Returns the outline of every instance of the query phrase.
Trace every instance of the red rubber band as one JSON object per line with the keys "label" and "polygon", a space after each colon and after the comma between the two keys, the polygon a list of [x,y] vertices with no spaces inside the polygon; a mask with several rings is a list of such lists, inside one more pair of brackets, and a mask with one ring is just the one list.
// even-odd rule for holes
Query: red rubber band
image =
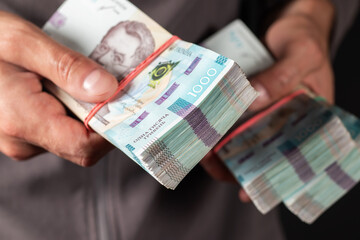
{"label": "red rubber band", "polygon": [[286,103],[292,100],[293,99],[297,96],[302,94],[306,94],[306,90],[300,89],[285,97],[270,107],[263,111],[257,114],[253,117],[240,126],[232,132],[226,137],[214,148],[214,152],[216,153],[233,138],[237,135],[245,131],[245,130],[253,125],[270,113],[274,111]]}
{"label": "red rubber band", "polygon": [[97,104],[89,113],[87,117],[85,118],[84,123],[85,127],[90,131],[89,122],[103,106],[109,102],[122,90],[143,70],[156,58],[178,39],[180,38],[176,36],[173,36],[168,40],[166,42],[150,55],[141,63],[130,73],[120,82],[116,91],[111,97],[106,100],[102,102]]}

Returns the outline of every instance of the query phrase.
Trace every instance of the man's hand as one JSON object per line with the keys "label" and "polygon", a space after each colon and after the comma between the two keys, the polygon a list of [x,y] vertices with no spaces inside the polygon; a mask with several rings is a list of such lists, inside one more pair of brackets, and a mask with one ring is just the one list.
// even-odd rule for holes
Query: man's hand
{"label": "man's hand", "polygon": [[299,0],[288,6],[280,18],[272,24],[266,34],[266,44],[276,59],[276,63],[270,68],[251,79],[251,83],[260,94],[256,101],[250,107],[251,110],[256,111],[268,106],[275,101],[291,92],[300,85],[304,85],[317,94],[327,99],[329,103],[333,103],[334,99],[334,90],[333,75],[329,55],[329,37],[333,21],[334,10],[331,4],[325,0]]}
{"label": "man's hand", "polygon": [[4,12],[0,12],[0,105],[1,109],[0,120],[0,151],[12,158],[21,160],[30,158],[44,151],[48,151],[82,166],[88,166],[93,164],[113,147],[96,133],[88,133],[82,123],[68,116],[65,109],[61,103],[48,93],[42,91],[41,79],[44,77],[50,80],[77,99],[90,102],[100,102],[111,96],[117,88],[117,80],[93,61],[57,43],[43,33],[39,28],[20,18]]}
{"label": "man's hand", "polygon": [[[257,111],[272,104],[275,101],[288,94],[301,85],[305,85],[315,93],[325,98],[331,103],[333,103],[334,97],[334,92],[333,75],[328,52],[329,42],[329,37],[333,23],[334,11],[333,6],[326,0],[298,0],[292,2],[283,12],[279,19],[272,24],[268,30],[265,37],[267,46],[276,58],[276,62],[273,66],[251,79],[250,82],[260,94],[256,101],[250,106],[250,110]],[[234,178],[228,170],[214,153],[210,153],[200,162],[205,170],[215,179],[233,182]],[[244,190],[240,188],[239,195],[240,200],[249,203],[250,199]]]}

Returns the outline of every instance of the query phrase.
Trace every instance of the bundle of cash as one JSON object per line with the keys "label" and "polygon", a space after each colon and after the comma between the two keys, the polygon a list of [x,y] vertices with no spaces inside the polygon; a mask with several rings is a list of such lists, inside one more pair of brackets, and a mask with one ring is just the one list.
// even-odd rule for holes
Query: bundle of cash
{"label": "bundle of cash", "polygon": [[[181,40],[176,40],[155,57],[117,96],[103,106],[89,122],[90,127],[134,160],[162,184],[168,188],[174,189],[184,177],[220,139],[256,98],[257,93],[250,85],[241,69],[234,61],[207,49]],[[174,37],[127,0],[66,0],[44,27],[44,31],[56,40],[70,48],[92,58],[117,77],[120,83],[139,66]],[[95,105],[78,101],[48,82],[47,88],[69,107],[81,120],[85,120]]]}
{"label": "bundle of cash", "polygon": [[348,192],[360,179],[360,120],[338,107],[334,106],[330,108],[341,120],[349,132],[356,145],[347,156],[330,165],[326,170],[296,192],[284,200],[285,205],[295,214],[306,223],[312,223],[327,209]]}
{"label": "bundle of cash", "polygon": [[235,176],[258,208],[262,213],[266,213],[325,170],[332,164],[345,157],[356,146],[346,129],[337,116],[326,107],[306,95],[302,91],[298,91],[257,115],[241,126],[228,137],[229,141],[217,152],[220,157]]}
{"label": "bundle of cash", "polygon": [[[336,106],[330,106],[322,98],[318,97],[308,89],[304,89],[285,98],[273,106],[244,123],[234,131],[215,148],[230,170],[247,192],[261,212],[265,213],[282,201],[295,214],[306,223],[312,223],[326,210],[350,190],[360,179],[360,120]],[[271,56],[260,42],[240,20],[236,20],[207,40],[203,45],[232,58],[243,66],[246,73],[253,74],[262,71],[273,64]],[[258,61],[247,61],[254,58]]]}

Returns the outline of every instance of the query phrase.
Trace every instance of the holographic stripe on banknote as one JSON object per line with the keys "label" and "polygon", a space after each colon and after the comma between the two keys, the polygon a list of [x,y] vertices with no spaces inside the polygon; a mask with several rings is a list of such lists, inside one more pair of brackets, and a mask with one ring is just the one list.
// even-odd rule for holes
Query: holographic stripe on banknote
{"label": "holographic stripe on banknote", "polygon": [[146,111],[144,111],[134,122],[130,124],[130,127],[133,128],[135,127],[145,119],[150,113]]}
{"label": "holographic stripe on banknote", "polygon": [[155,102],[158,105],[160,105],[166,101],[175,91],[180,85],[175,82],[176,83],[173,83],[171,87]]}

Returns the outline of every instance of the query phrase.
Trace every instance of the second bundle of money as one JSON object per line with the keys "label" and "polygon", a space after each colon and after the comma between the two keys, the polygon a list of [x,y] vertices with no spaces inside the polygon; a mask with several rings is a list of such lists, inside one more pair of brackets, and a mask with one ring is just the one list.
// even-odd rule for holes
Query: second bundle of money
{"label": "second bundle of money", "polygon": [[360,132],[360,121],[356,118],[337,107],[331,107],[321,100],[308,96],[305,91],[300,90],[278,102],[266,110],[257,114],[233,132],[217,146],[216,151],[262,213],[266,213],[282,202],[295,214],[308,223],[312,223],[327,209],[355,185],[360,179],[360,153],[357,139]]}
{"label": "second bundle of money", "polygon": [[[262,213],[266,213],[282,201],[292,212],[305,222],[312,223],[326,210],[350,190],[360,179],[360,120],[336,106],[330,106],[321,98],[316,96],[307,89],[295,92],[281,100],[263,112],[259,113],[236,129],[215,148],[219,155]],[[206,40],[203,45],[232,58],[240,64],[249,76],[262,71],[274,64],[271,55],[251,31],[240,20],[236,20]],[[240,119],[239,124],[244,121]]]}

